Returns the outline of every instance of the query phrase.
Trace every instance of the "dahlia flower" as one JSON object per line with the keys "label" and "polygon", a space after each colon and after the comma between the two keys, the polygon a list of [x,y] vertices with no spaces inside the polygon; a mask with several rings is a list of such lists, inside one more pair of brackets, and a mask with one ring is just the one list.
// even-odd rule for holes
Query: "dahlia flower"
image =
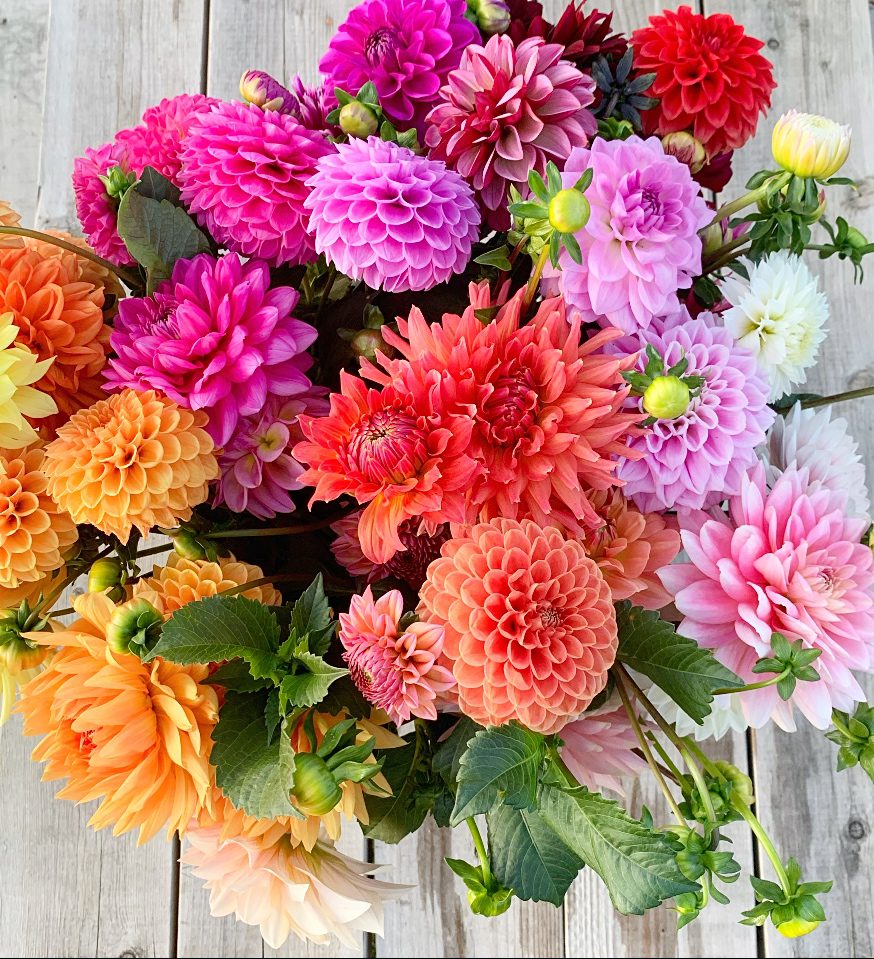
{"label": "dahlia flower", "polygon": [[458,69],[453,71],[440,91],[438,103],[428,115],[429,128],[425,139],[432,156],[442,160],[470,181],[483,208],[485,221],[494,229],[504,230],[510,225],[505,203],[510,185],[524,187],[531,169],[543,174],[548,160],[563,165],[574,147],[586,143],[596,130],[594,115],[585,108],[594,100],[594,81],[562,58],[563,47],[533,37],[515,47],[508,36],[494,35],[484,47],[474,43],[465,50]]}
{"label": "dahlia flower", "polygon": [[306,129],[293,117],[244,103],[223,101],[207,113],[197,115],[184,142],[180,180],[183,201],[218,243],[239,254],[268,261],[271,266],[306,263],[315,259],[312,240],[308,233],[308,216],[302,204],[308,192],[304,182],[315,170],[316,161],[334,149],[322,134]]}
{"label": "dahlia flower", "polygon": [[637,675],[637,681],[646,691],[647,696],[665,719],[674,726],[678,735],[683,737],[692,736],[696,741],[719,740],[730,733],[745,732],[749,724],[744,714],[743,701],[745,694],[726,694],[715,696],[711,704],[711,711],[700,724],[690,717],[663,691],[644,677]]}
{"label": "dahlia flower", "polygon": [[445,631],[443,654],[457,681],[459,706],[464,713],[483,725],[499,725],[515,720],[533,730],[549,735],[580,714],[604,686],[617,649],[617,631],[612,596],[600,572],[578,541],[567,539],[556,527],[542,527],[530,520],[497,519],[474,526],[442,546],[441,557],[430,565],[418,609],[423,621],[442,626]]}
{"label": "dahlia flower", "polygon": [[270,273],[266,263],[255,261],[244,262],[235,253],[216,259],[205,253],[188,260],[176,260],[170,280],[160,284],[152,296],[125,299],[120,305],[110,342],[117,355],[106,374],[108,388],[155,389],[163,392],[182,407],[209,412],[208,430],[218,447],[229,443],[241,418],[262,413],[268,394],[288,398],[312,390],[306,372],[313,363],[305,349],[315,340],[317,330],[291,315],[299,297],[293,287],[270,287]]}
{"label": "dahlia flower", "polygon": [[478,239],[480,217],[469,185],[441,162],[418,155],[407,148],[375,137],[348,140],[318,162],[315,174],[306,183],[312,189],[304,204],[308,211],[316,249],[347,276],[388,291],[426,290],[465,270],[473,245]]}
{"label": "dahlia flower", "polygon": [[821,116],[798,112],[793,109],[781,116],[775,125],[772,134],[772,153],[779,166],[799,177],[813,177],[824,179],[834,176],[844,164],[849,154],[851,141],[851,128]]}
{"label": "dahlia flower", "polygon": [[458,65],[464,49],[479,41],[479,31],[465,16],[466,0],[366,0],[354,8],[335,33],[319,65],[321,72],[328,75],[332,89],[338,87],[353,95],[368,81],[375,84],[381,107],[392,122],[403,129],[415,127],[421,138],[426,115],[441,85]]}
{"label": "dahlia flower", "polygon": [[634,729],[622,704],[614,698],[602,707],[585,713],[562,729],[561,736],[564,743],[561,749],[561,757],[578,782],[594,792],[607,788],[624,796],[622,778],[637,777],[647,766],[646,762],[633,751],[639,747]]}
{"label": "dahlia flower", "polygon": [[[707,508],[740,491],[744,471],[756,461],[755,448],[762,443],[775,415],[767,405],[768,385],[751,352],[735,342],[728,330],[714,325],[712,314],[701,314],[693,321],[684,310],[664,321],[665,330],[657,333],[658,326],[640,335],[640,345],[652,345],[668,368],[684,358],[688,361],[687,375],[703,377],[704,383],[691,400],[685,413],[673,419],[658,419],[645,435],[632,441],[631,446],[643,457],[622,461],[617,475],[625,483],[624,492],[644,512],[671,509]],[[647,361],[644,353],[638,354],[638,369],[643,370]],[[641,398],[629,402],[645,416]]]}
{"label": "dahlia flower", "polygon": [[444,522],[463,522],[465,513],[465,494],[478,466],[467,454],[473,424],[466,415],[435,408],[432,393],[440,387],[440,373],[435,369],[381,390],[369,389],[363,381],[342,371],[339,392],[330,395],[330,413],[323,417],[299,416],[299,424],[306,439],[293,447],[294,458],[310,467],[298,478],[302,484],[316,487],[311,501],[329,501],[347,493],[366,506],[359,520],[358,533],[363,553],[375,563],[384,563],[405,546],[398,534],[404,520],[420,520],[423,531],[433,534]]}
{"label": "dahlia flower", "polygon": [[662,135],[688,129],[703,143],[710,156],[741,148],[755,133],[759,114],[767,111],[775,84],[771,63],[759,53],[764,42],[744,34],[744,29],[725,13],[717,13],[706,17],[691,10],[688,5],[650,17],[648,26],[635,31],[632,36],[635,69],[645,73],[654,72],[656,77],[648,93],[659,101],[657,106],[643,113],[645,131]]}
{"label": "dahlia flower", "polygon": [[[20,215],[11,205],[8,201],[0,199],[0,226],[7,227],[17,227],[21,225],[21,219]],[[19,236],[5,234],[0,236],[0,249],[9,248],[21,248],[24,244],[24,239]]]}
{"label": "dahlia flower", "polygon": [[78,219],[90,245],[96,253],[114,263],[125,266],[132,266],[136,263],[117,231],[116,216],[118,201],[110,196],[102,179],[112,167],[119,166],[127,173],[131,172],[125,157],[125,151],[121,143],[117,141],[94,148],[87,148],[83,156],[75,158],[73,165],[72,182]]}
{"label": "dahlia flower", "polygon": [[666,567],[660,575],[683,618],[678,632],[713,650],[716,657],[748,683],[760,679],[751,669],[759,658],[771,655],[771,634],[778,631],[791,641],[802,640],[805,648],[822,651],[814,666],[821,678],[814,682],[799,682],[789,701],[783,702],[774,686],[742,693],[743,710],[752,727],[759,727],[771,718],[784,729],[794,729],[793,706],[797,706],[815,727],[827,728],[833,708],[849,712],[866,697],[851,670],[870,670],[874,664],[874,553],[860,541],[868,525],[867,520],[846,517],[846,495],[826,488],[810,490],[807,470],[787,469],[768,491],[764,465],[758,464],[743,477],[740,493],[730,500],[728,517],[696,513],[680,516],[683,545],[691,561]]}
{"label": "dahlia flower", "polygon": [[613,12],[595,9],[585,10],[582,0],[571,0],[554,25],[543,19],[542,4],[529,0],[509,0],[511,19],[508,34],[517,46],[525,37],[540,36],[548,43],[558,44],[564,47],[563,58],[572,62],[579,70],[589,70],[596,59],[602,56],[620,59],[628,48],[624,36],[612,32]]}
{"label": "dahlia flower", "polygon": [[0,726],[4,725],[10,717],[20,688],[25,685],[39,673],[47,660],[51,657],[53,650],[49,647],[32,647],[23,640],[17,638],[0,644]]}
{"label": "dahlia flower", "polygon": [[826,337],[829,308],[825,294],[819,290],[819,282],[800,257],[784,249],[769,255],[757,263],[746,263],[749,275],[748,281],[732,273],[722,284],[723,296],[732,305],[723,314],[723,322],[738,342],[753,352],[771,383],[770,400],[775,400],[790,392],[792,387],[806,383],[808,369],[814,365],[821,344]]}
{"label": "dahlia flower", "polygon": [[415,621],[402,630],[399,623],[404,612],[403,595],[397,590],[392,590],[375,600],[368,585],[363,594],[352,596],[349,612],[339,614],[339,637],[344,649],[343,659],[348,664],[353,682],[369,702],[385,711],[398,726],[413,717],[435,720],[438,716],[434,700],[455,687],[455,680],[451,671],[439,663],[444,643],[444,631],[440,625]]}
{"label": "dahlia flower", "polygon": [[575,148],[566,162],[563,177],[566,188],[572,186],[586,169],[594,171],[594,181],[586,193],[592,212],[584,229],[576,235],[583,254],[580,265],[564,250],[561,259],[560,285],[569,305],[582,311],[584,319],[612,325],[628,333],[638,328],[647,329],[653,317],[678,309],[677,288],[688,288],[701,269],[702,243],[697,231],[709,222],[712,216],[686,166],[667,154],[657,138],[643,140],[633,135],[625,141],[596,139],[590,149]]}
{"label": "dahlia flower", "polygon": [[0,313],[0,449],[20,449],[38,440],[36,432],[25,418],[38,419],[44,418],[57,412],[57,406],[51,397],[33,386],[44,377],[53,360],[49,359],[38,361],[31,351],[15,343],[19,333],[12,313]]}
{"label": "dahlia flower", "polygon": [[306,86],[300,76],[294,76],[289,84],[287,91],[291,99],[287,111],[306,129],[329,134],[337,128],[328,122],[327,117],[337,105],[333,85],[327,80],[316,86]]}
{"label": "dahlia flower", "polygon": [[773,485],[777,478],[790,467],[807,470],[809,491],[825,488],[846,495],[849,515],[861,518],[869,518],[870,505],[866,480],[866,469],[856,441],[849,435],[847,421],[842,418],[832,418],[832,408],[805,409],[797,402],[785,417],[777,417],[768,435],[766,444],[760,451],[760,456],[766,465],[769,485]]}
{"label": "dahlia flower", "polygon": [[205,683],[209,671],[206,665],[181,666],[158,659],[146,664],[133,654],[112,652],[105,635],[116,606],[103,594],[88,593],[72,600],[79,619],[63,631],[26,634],[29,641],[58,649],[45,669],[22,689],[18,710],[24,714],[24,734],[43,736],[33,753],[34,760],[45,761],[44,780],[69,779],[57,796],[78,802],[103,799],[89,823],[97,830],[111,824],[115,835],[139,827],[139,845],[163,829],[182,832],[209,797],[211,733],[219,714],[215,689]]}
{"label": "dahlia flower", "polygon": [[191,517],[192,507],[206,500],[209,482],[219,475],[213,451],[213,442],[204,428],[207,416],[200,412],[193,413],[152,391],[140,394],[128,389],[75,414],[47,447],[43,469],[48,479],[47,492],[78,523],[88,523],[126,543],[134,526],[145,536],[155,526],[172,527]]}

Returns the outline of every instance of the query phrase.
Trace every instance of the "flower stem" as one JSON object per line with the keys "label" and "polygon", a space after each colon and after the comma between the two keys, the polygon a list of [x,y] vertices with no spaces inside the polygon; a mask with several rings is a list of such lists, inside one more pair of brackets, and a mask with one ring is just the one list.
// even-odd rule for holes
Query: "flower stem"
{"label": "flower stem", "polygon": [[173,543],[169,544],[164,544],[149,548],[149,549],[137,552],[136,559],[138,559],[170,551],[174,548]]}
{"label": "flower stem", "polygon": [[705,257],[705,270],[711,270],[710,264],[722,258],[727,254],[731,253],[748,242],[749,238],[745,233],[720,246]]}
{"label": "flower stem", "polygon": [[719,688],[713,691],[713,695],[725,695],[735,693],[741,693],[769,687],[776,685],[791,674],[791,670],[787,669],[781,672],[776,674],[769,679],[755,682],[736,687]]}
{"label": "flower stem", "polygon": [[787,898],[792,895],[791,883],[775,846],[762,825],[749,806],[739,801],[735,801],[731,804],[745,820],[769,859]]}
{"label": "flower stem", "polygon": [[819,398],[802,401],[802,407],[805,409],[815,408],[829,405],[835,403],[861,398],[874,395],[874,386],[870,386],[854,390],[847,391]]}
{"label": "flower stem", "polygon": [[45,611],[49,611],[54,603],[60,597],[61,593],[81,575],[81,570],[69,575],[48,594],[34,611],[35,613],[40,614]]}
{"label": "flower stem", "polygon": [[[277,583],[304,583],[309,585],[311,578],[305,574],[287,573],[260,577],[243,584],[231,587],[226,590],[222,590],[218,595],[226,596],[233,596],[264,585],[273,585]],[[326,584],[326,588],[329,592],[350,595],[355,595],[355,590],[332,584]]]}
{"label": "flower stem", "polygon": [[705,265],[702,272],[705,273],[714,273],[728,264],[732,262],[749,251],[750,247],[748,246],[741,248],[735,247],[727,251],[719,258]]}
{"label": "flower stem", "polygon": [[[780,189],[788,183],[793,174],[784,171],[771,177],[758,187],[727,203],[718,208],[712,220],[698,233],[703,233],[708,227],[727,219],[766,196],[769,190]],[[777,187],[773,185],[775,181],[779,181]]]}
{"label": "flower stem", "polygon": [[682,779],[682,773],[669,755],[664,747],[658,740],[654,733],[648,732],[647,737],[669,770],[675,781],[679,783]]}
{"label": "flower stem", "polygon": [[489,859],[482,837],[474,818],[470,817],[465,820],[470,831],[479,860],[482,872],[483,882],[487,889],[491,889],[492,883],[492,876]]}
{"label": "flower stem", "polygon": [[320,318],[326,305],[336,279],[339,272],[332,262],[329,266],[328,275],[321,296],[316,316],[317,321]]}
{"label": "flower stem", "polygon": [[533,301],[549,254],[549,244],[544,244],[536,264],[534,271],[531,276],[528,283],[522,305],[522,313],[525,314]]}

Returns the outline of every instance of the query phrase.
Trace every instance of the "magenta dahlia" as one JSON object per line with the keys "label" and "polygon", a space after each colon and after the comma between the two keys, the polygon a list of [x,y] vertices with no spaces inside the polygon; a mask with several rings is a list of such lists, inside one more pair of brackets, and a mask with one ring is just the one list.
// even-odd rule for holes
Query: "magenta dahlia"
{"label": "magenta dahlia", "polygon": [[398,144],[371,137],[366,140],[352,139],[318,161],[316,173],[306,183],[312,190],[304,205],[310,213],[310,228],[315,239],[315,249],[349,277],[363,280],[371,287],[389,291],[426,290],[463,271],[469,262],[472,246],[478,240],[480,216],[469,185],[441,162],[423,157]]}
{"label": "magenta dahlia", "polygon": [[304,182],[315,170],[317,160],[334,149],[322,134],[304,128],[294,117],[241,102],[222,102],[207,113],[198,115],[185,141],[180,178],[183,201],[218,243],[237,253],[267,261],[271,266],[306,263],[314,259],[313,243],[308,233],[308,216],[303,206],[308,191]]}
{"label": "magenta dahlia", "polygon": [[338,87],[354,95],[368,80],[374,83],[383,109],[390,120],[402,128],[415,127],[421,136],[424,130],[425,118],[441,85],[460,60],[464,49],[480,39],[479,31],[465,16],[466,0],[366,0],[353,9],[338,29],[319,65],[321,72],[328,75],[332,89]]}
{"label": "magenta dahlia", "polygon": [[102,179],[112,167],[120,166],[128,173],[130,169],[122,146],[118,141],[95,148],[87,148],[82,156],[74,159],[72,181],[78,220],[91,248],[99,255],[119,265],[133,265],[135,261],[117,231],[116,216],[118,201],[110,196]]}
{"label": "magenta dahlia", "polygon": [[203,253],[190,260],[177,260],[171,277],[150,297],[122,299],[109,342],[118,356],[109,362],[107,388],[156,389],[184,407],[209,412],[209,431],[217,446],[228,444],[241,418],[260,413],[269,395],[295,397],[312,389],[306,373],[313,361],[305,351],[317,336],[315,329],[291,315],[299,296],[292,287],[271,287],[268,265],[257,261],[244,262],[234,253],[217,259]]}
{"label": "magenta dahlia", "polygon": [[307,86],[297,74],[291,81],[287,91],[291,98],[287,112],[291,114],[298,122],[308,130],[329,133],[338,129],[327,121],[327,116],[338,105],[333,92],[333,85],[327,79],[317,86]]}
{"label": "magenta dahlia", "polygon": [[484,47],[473,43],[465,52],[459,66],[440,90],[439,102],[430,113],[426,141],[432,156],[443,160],[472,184],[483,207],[486,221],[494,229],[506,229],[509,225],[506,201],[509,185],[524,186],[531,169],[543,173],[549,159],[562,166],[574,148],[586,144],[596,129],[595,117],[585,108],[594,101],[594,81],[562,58],[564,48],[535,37],[524,41],[516,48],[507,36],[495,35]]}

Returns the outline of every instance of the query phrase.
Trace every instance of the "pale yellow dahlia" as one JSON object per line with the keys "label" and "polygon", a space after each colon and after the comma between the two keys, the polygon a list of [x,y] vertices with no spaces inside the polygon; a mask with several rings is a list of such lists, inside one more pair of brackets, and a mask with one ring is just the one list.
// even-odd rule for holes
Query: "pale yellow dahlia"
{"label": "pale yellow dahlia", "polygon": [[19,449],[32,443],[38,439],[37,433],[25,418],[38,419],[50,416],[57,412],[57,406],[52,398],[31,386],[44,376],[52,363],[52,358],[40,361],[30,350],[14,344],[19,331],[13,320],[13,313],[0,313],[0,449]]}

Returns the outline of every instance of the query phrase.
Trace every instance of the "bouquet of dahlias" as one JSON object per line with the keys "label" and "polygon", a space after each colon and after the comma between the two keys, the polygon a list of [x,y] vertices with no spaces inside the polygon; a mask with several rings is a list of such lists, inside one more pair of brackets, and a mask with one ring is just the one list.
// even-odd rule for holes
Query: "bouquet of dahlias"
{"label": "bouquet of dahlias", "polygon": [[[850,150],[849,128],[791,110],[773,126],[774,164],[721,204],[734,153],[752,136],[776,86],[761,45],[728,16],[666,10],[628,38],[614,33],[609,15],[573,2],[554,25],[523,0],[364,0],[338,29],[321,61],[321,86],[246,72],[239,102],[183,93],[147,110],[139,123],[76,159],[72,179],[84,240],[24,229],[8,205],[0,209],[0,541],[2,718],[17,708],[47,779],[66,779],[60,798],[99,802],[92,826],[183,837],[183,859],[208,886],[214,913],[256,925],[274,948],[292,934],[320,943],[382,928],[383,901],[403,892],[334,848],[344,822],[358,821],[367,837],[397,843],[432,817],[440,827],[471,829],[478,861],[449,860],[476,914],[499,915],[517,899],[559,902],[584,863],[601,876],[619,912],[638,914],[671,900],[683,925],[728,899],[722,887],[739,878],[724,827],[744,819],[772,863],[774,882],[752,877],[758,903],[744,921],[803,936],[826,918],[820,898],[830,887],[776,851],[752,809],[751,781],[733,765],[709,759],[703,740],[772,721],[791,731],[799,713],[837,744],[839,768],[859,764],[874,777],[874,716],[853,673],[874,667],[874,554],[866,541],[870,508],[861,458],[833,402],[801,390],[827,331],[828,304],[801,254],[848,259],[858,275],[873,245],[843,219],[829,220],[826,195]],[[666,822],[620,804],[622,777],[654,775],[666,798]],[[87,575],[68,609],[57,609],[61,591]]]}

